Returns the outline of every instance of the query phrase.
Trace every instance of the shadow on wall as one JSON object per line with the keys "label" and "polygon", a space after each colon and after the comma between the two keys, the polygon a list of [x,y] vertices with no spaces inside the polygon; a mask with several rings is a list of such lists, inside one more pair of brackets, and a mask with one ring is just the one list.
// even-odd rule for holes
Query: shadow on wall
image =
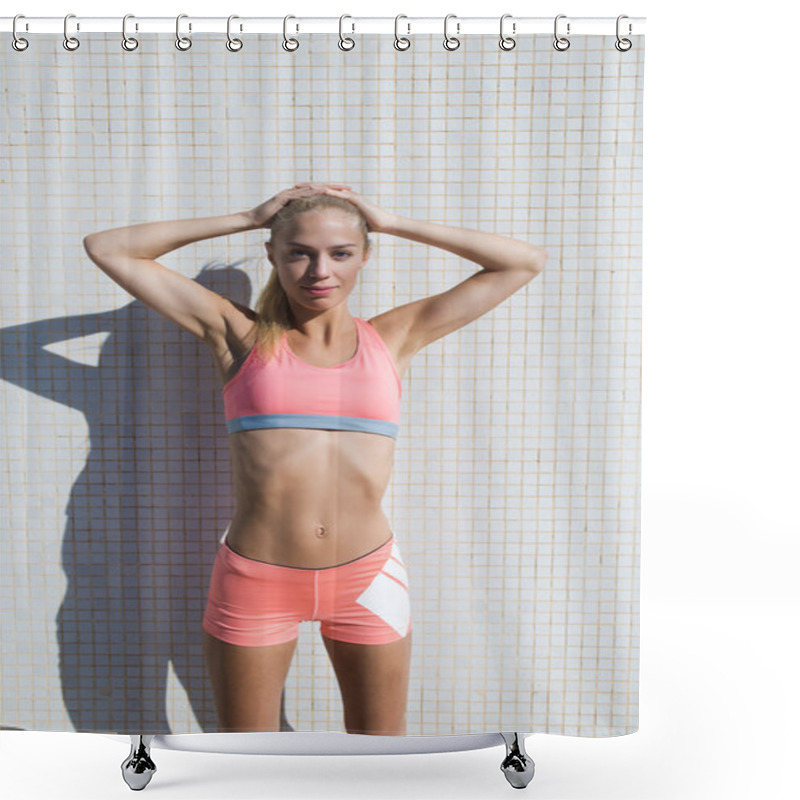
{"label": "shadow on wall", "polygon": [[[76,732],[170,733],[167,710],[167,683],[170,664],[203,731],[217,730],[212,695],[203,656],[201,623],[211,569],[218,544],[235,506],[219,378],[206,345],[136,300],[114,311],[47,319],[0,330],[2,379],[83,413],[89,428],[89,448],[86,464],[71,488],[61,556],[68,584],[57,617],[60,674],[64,704]],[[235,265],[205,266],[195,280],[240,304],[249,305],[252,290],[248,276]],[[103,332],[110,334],[102,346],[98,367],[82,364],[44,349],[50,344]]]}

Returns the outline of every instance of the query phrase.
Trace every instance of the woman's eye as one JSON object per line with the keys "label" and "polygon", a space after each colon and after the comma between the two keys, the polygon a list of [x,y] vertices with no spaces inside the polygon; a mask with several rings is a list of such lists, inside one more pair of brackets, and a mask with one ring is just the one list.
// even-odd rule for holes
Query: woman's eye
{"label": "woman's eye", "polygon": [[290,255],[293,257],[302,257],[306,255],[305,251],[297,249],[290,251]]}
{"label": "woman's eye", "polygon": [[352,254],[348,251],[338,251],[338,252],[334,254],[338,257],[345,258],[350,256]]}

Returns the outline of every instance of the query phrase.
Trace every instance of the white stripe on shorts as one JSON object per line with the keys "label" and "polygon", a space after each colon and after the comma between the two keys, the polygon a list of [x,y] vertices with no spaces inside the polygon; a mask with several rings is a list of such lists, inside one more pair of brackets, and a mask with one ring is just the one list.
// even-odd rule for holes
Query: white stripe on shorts
{"label": "white stripe on shorts", "polygon": [[410,621],[410,603],[408,589],[408,578],[406,569],[402,562],[399,549],[395,543],[391,556],[368,587],[357,599],[358,603],[379,617],[403,637],[408,633]]}

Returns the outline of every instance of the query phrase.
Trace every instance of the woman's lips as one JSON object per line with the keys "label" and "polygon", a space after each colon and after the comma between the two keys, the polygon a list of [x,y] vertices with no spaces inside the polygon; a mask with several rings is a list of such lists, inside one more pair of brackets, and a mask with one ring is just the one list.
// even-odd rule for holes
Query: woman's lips
{"label": "woman's lips", "polygon": [[315,296],[324,296],[328,294],[333,291],[336,287],[330,286],[332,287],[303,287],[306,291]]}

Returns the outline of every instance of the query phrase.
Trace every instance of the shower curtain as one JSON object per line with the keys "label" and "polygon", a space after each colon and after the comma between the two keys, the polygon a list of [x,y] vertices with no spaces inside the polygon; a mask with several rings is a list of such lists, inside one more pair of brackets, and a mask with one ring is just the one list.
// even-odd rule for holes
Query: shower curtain
{"label": "shower curtain", "polygon": [[[403,380],[402,412],[392,475],[383,503],[407,565],[414,632],[407,717],[409,736],[517,731],[589,736],[619,736],[638,730],[640,479],[641,183],[644,36],[627,53],[614,49],[614,36],[574,36],[568,50],[555,50],[552,35],[520,36],[513,50],[499,49],[497,36],[466,36],[452,53],[437,35],[417,35],[403,52],[385,35],[359,35],[348,52],[331,35],[307,35],[288,53],[277,36],[249,37],[240,52],[229,52],[219,36],[198,36],[184,53],[169,34],[150,35],[133,53],[121,49],[119,34],[92,33],[68,53],[57,35],[38,35],[25,52],[1,48],[2,84],[2,369],[1,668],[0,723],[4,729],[123,733],[200,733],[218,730],[203,652],[201,622],[216,550],[234,510],[231,464],[218,380],[208,347],[122,290],[88,259],[81,241],[90,232],[144,222],[214,216],[247,209],[302,181],[345,182],[386,210],[407,217],[506,235],[544,247],[550,257],[542,274],[486,315],[418,352]],[[475,264],[415,242],[376,233],[372,255],[349,302],[352,315],[363,318],[450,288],[476,271]],[[166,254],[162,264],[250,308],[269,273],[262,231],[205,240]],[[316,622],[304,622],[285,688],[285,718],[296,731],[343,731],[341,698]]]}

